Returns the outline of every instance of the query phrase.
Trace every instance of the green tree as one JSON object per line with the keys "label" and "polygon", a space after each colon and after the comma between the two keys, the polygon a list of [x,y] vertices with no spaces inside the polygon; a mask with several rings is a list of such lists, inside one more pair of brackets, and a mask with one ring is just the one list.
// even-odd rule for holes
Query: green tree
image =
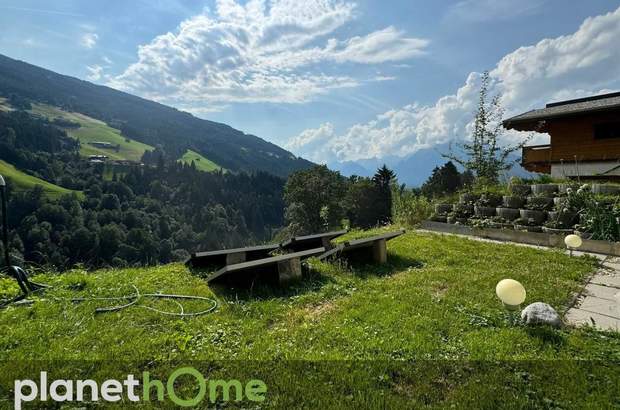
{"label": "green tree", "polygon": [[441,167],[435,167],[430,177],[421,187],[421,193],[430,198],[437,196],[442,196],[456,192],[460,188],[461,188],[464,181],[462,175],[451,161],[449,161]]}
{"label": "green tree", "polygon": [[501,105],[501,93],[491,97],[489,93],[490,77],[488,71],[483,74],[477,110],[474,120],[474,126],[472,134],[468,142],[457,144],[456,152],[452,150],[443,156],[454,161],[473,173],[478,181],[493,184],[497,184],[502,173],[511,169],[515,162],[509,158],[511,154],[521,149],[531,137],[516,145],[508,146],[501,146],[501,138],[504,132],[502,121],[504,111]]}
{"label": "green tree", "polygon": [[109,210],[120,210],[120,201],[117,195],[115,194],[106,194],[101,198],[101,202],[100,205],[102,209]]}
{"label": "green tree", "polygon": [[378,217],[378,220],[383,223],[391,223],[392,219],[392,183],[396,181],[396,174],[384,164],[381,168],[379,168],[373,177],[373,181],[377,187],[379,194],[378,200],[380,209]]}
{"label": "green tree", "polygon": [[369,228],[377,225],[384,221],[385,215],[385,200],[379,187],[374,181],[368,178],[358,177],[351,177],[344,203],[346,208],[347,216],[352,227]]}
{"label": "green tree", "polygon": [[75,262],[80,262],[89,261],[94,255],[96,251],[98,243],[98,238],[96,233],[86,228],[80,228],[71,234],[66,245],[71,249],[72,255],[72,260]]}
{"label": "green tree", "polygon": [[290,175],[284,188],[284,198],[286,206],[285,216],[294,233],[314,233],[339,227],[345,214],[343,203],[344,196],[346,192],[346,180],[337,172],[329,170],[324,164],[307,170],[299,171]]}
{"label": "green tree", "polygon": [[119,248],[120,244],[124,242],[125,238],[125,234],[119,226],[115,224],[109,224],[102,227],[99,236],[99,256],[104,260],[110,263],[115,256]]}

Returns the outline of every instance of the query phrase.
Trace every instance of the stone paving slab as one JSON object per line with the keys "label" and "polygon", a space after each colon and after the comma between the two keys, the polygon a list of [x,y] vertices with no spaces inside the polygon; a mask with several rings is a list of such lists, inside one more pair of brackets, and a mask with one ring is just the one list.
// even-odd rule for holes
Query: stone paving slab
{"label": "stone paving slab", "polygon": [[590,297],[594,297],[614,302],[616,301],[616,294],[620,292],[620,289],[614,287],[606,286],[599,285],[592,282],[592,280],[585,286],[585,294]]}
{"label": "stone paving slab", "polygon": [[[616,287],[620,292],[620,275],[606,274],[601,273],[593,277],[590,283],[610,287]],[[620,271],[620,268],[617,270]]]}
{"label": "stone paving slab", "polygon": [[601,267],[589,280],[576,304],[565,314],[565,320],[570,324],[577,326],[593,326],[601,330],[613,331],[620,332],[620,259],[615,257],[607,257],[601,263]]}
{"label": "stone paving slab", "polygon": [[620,332],[620,320],[612,317],[582,310],[577,308],[573,308],[568,311],[565,318],[569,323],[578,326],[593,326],[601,330],[613,331]]}
{"label": "stone paving slab", "polygon": [[620,318],[620,309],[617,303],[609,303],[609,300],[605,299],[601,299],[596,297],[587,297],[579,304],[579,309],[589,312],[594,313],[601,314],[615,318]]}

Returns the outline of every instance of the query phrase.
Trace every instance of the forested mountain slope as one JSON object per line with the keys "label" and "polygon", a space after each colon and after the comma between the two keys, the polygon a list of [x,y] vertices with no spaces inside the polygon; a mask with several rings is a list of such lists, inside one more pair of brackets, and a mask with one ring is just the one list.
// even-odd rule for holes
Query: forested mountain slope
{"label": "forested mountain slope", "polygon": [[80,113],[105,122],[112,127],[120,130],[124,136],[151,146],[161,145],[170,159],[179,159],[189,150],[195,151],[222,167],[231,171],[265,171],[275,175],[284,176],[295,170],[306,168],[313,164],[275,145],[255,136],[246,134],[227,125],[197,118],[186,112],[103,86],[96,85],[79,79],[59,74],[36,66],[0,55],[0,97],[19,97],[27,101],[43,103]]}

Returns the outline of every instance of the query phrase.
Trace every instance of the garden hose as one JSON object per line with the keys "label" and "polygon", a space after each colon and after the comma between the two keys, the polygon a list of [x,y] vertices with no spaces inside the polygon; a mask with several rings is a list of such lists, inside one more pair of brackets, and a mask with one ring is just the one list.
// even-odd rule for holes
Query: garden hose
{"label": "garden hose", "polygon": [[[135,285],[131,285],[135,290],[135,294],[115,297],[84,297],[72,298],[48,297],[49,300],[62,301],[68,301],[76,303],[91,301],[116,301],[123,304],[107,307],[100,307],[95,309],[94,314],[117,312],[133,306],[139,308],[146,309],[164,315],[178,317],[195,317],[205,315],[214,311],[218,307],[218,303],[216,299],[201,296],[154,293],[141,293]],[[165,299],[174,301],[179,307],[180,312],[172,312],[163,310],[148,306],[138,304],[139,301],[146,298],[157,299]],[[194,300],[208,302],[211,306],[207,309],[196,312],[186,312],[179,300]],[[23,305],[30,303],[22,301],[15,304]],[[128,303],[121,303],[126,300]]]}

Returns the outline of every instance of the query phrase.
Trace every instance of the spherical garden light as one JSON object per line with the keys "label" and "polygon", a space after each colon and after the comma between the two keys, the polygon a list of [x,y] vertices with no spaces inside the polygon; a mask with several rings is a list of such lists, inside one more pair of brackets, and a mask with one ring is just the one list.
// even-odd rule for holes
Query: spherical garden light
{"label": "spherical garden light", "polygon": [[566,236],[564,241],[566,245],[570,252],[571,257],[574,249],[577,249],[582,246],[583,242],[580,236],[573,234]]}
{"label": "spherical garden light", "polygon": [[499,282],[496,287],[496,294],[508,310],[517,310],[521,304],[526,300],[526,290],[520,282],[512,279],[504,279]]}

